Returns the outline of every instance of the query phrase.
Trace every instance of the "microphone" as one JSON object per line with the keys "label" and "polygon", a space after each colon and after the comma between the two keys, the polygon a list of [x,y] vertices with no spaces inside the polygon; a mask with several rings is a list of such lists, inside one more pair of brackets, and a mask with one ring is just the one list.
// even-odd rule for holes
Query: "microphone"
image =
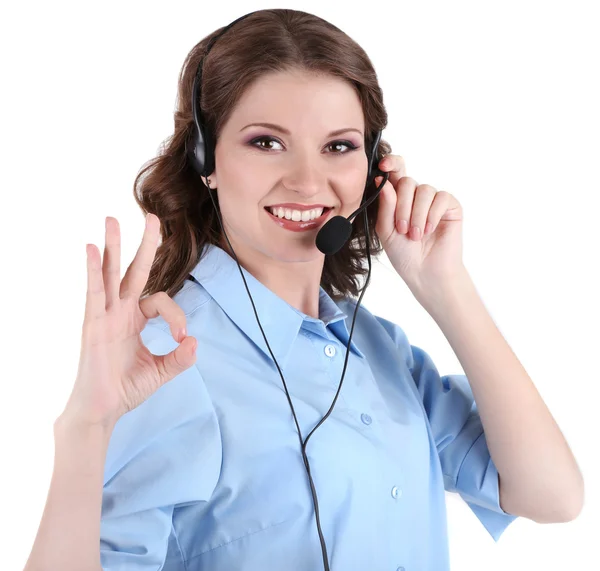
{"label": "microphone", "polygon": [[326,222],[326,223],[319,231],[316,237],[316,247],[323,253],[327,255],[332,255],[338,252],[344,245],[351,236],[352,228],[351,222],[360,212],[365,210],[378,196],[389,177],[389,173],[376,169],[375,176],[383,176],[383,179],[378,187],[372,197],[347,218],[340,215],[335,216]]}

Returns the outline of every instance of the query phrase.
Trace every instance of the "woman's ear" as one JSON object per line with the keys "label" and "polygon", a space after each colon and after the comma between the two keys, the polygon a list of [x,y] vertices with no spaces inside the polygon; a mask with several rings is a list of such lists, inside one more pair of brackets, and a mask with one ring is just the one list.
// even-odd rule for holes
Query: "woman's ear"
{"label": "woman's ear", "polygon": [[216,170],[209,175],[208,180],[209,188],[213,189],[211,190],[216,190],[218,186],[217,178],[216,174]]}

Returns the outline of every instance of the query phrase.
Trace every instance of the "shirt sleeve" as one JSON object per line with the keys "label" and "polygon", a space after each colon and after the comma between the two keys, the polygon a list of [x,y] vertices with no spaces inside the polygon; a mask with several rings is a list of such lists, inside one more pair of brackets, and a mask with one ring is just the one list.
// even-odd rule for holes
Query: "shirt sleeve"
{"label": "shirt sleeve", "polygon": [[[104,571],[160,571],[163,567],[170,543],[173,511],[177,505],[209,500],[219,478],[222,457],[221,438],[216,413],[205,385],[196,364],[192,366],[165,384],[140,405],[120,418],[116,424],[109,443],[105,465],[102,502],[100,543],[101,563]],[[142,332],[142,340],[152,354],[166,355],[178,345],[169,332],[148,324]]]}
{"label": "shirt sleeve", "polygon": [[410,344],[405,334],[400,327],[386,320],[378,318],[403,353],[428,417],[440,461],[446,491],[458,493],[467,504],[492,537],[497,542],[504,531],[518,516],[506,513],[500,506],[498,472],[491,457],[479,413],[467,377],[463,374],[452,374],[441,376],[431,358],[423,349]]}

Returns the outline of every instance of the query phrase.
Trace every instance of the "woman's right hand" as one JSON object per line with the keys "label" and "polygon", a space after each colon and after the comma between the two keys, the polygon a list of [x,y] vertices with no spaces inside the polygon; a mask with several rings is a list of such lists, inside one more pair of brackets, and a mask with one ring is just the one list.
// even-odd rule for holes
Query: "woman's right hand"
{"label": "woman's right hand", "polygon": [[[93,244],[87,244],[87,291],[79,367],[74,387],[64,410],[59,418],[73,420],[88,425],[113,425],[122,415],[138,406],[164,384],[196,363],[196,339],[186,336],[186,319],[183,310],[164,291],[139,299],[147,281],[158,244],[160,221],[154,214],[148,214],[141,245],[120,283],[120,231],[118,221],[110,216],[106,218],[104,258],[101,262],[99,249]],[[140,334],[149,319],[161,315],[169,325],[171,333],[180,346],[164,356],[153,355],[143,344]]]}

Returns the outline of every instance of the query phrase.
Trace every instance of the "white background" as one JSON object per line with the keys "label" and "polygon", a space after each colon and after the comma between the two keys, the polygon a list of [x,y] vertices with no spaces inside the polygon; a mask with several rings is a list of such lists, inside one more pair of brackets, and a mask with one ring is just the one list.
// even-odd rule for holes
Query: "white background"
{"label": "white background", "polygon": [[[3,10],[0,36],[2,65],[1,210],[2,389],[1,446],[5,462],[0,478],[3,570],[22,569],[35,537],[51,477],[54,448],[52,426],[68,398],[77,370],[86,286],[86,242],[104,248],[104,216],[116,216],[122,228],[122,275],[134,256],[143,232],[144,218],[133,199],[133,178],[172,130],[178,72],[188,52],[203,36],[252,10],[275,7],[302,9],[327,19],[359,42],[374,62],[383,90],[390,123],[383,136],[406,161],[409,176],[455,195],[464,207],[464,261],[491,315],[534,382],[572,448],[586,479],[586,501],[581,517],[567,524],[542,525],[521,517],[510,526],[496,545],[459,495],[447,493],[451,561],[453,570],[598,569],[596,537],[600,525],[598,451],[599,265],[597,219],[599,203],[600,89],[598,84],[599,24],[595,1],[429,2],[425,1],[361,3],[312,1],[244,4],[172,1],[168,2],[27,2]],[[368,309],[401,325],[410,341],[429,352],[442,375],[464,371],[438,326],[414,298],[384,256],[374,266],[372,281],[362,302]]]}

